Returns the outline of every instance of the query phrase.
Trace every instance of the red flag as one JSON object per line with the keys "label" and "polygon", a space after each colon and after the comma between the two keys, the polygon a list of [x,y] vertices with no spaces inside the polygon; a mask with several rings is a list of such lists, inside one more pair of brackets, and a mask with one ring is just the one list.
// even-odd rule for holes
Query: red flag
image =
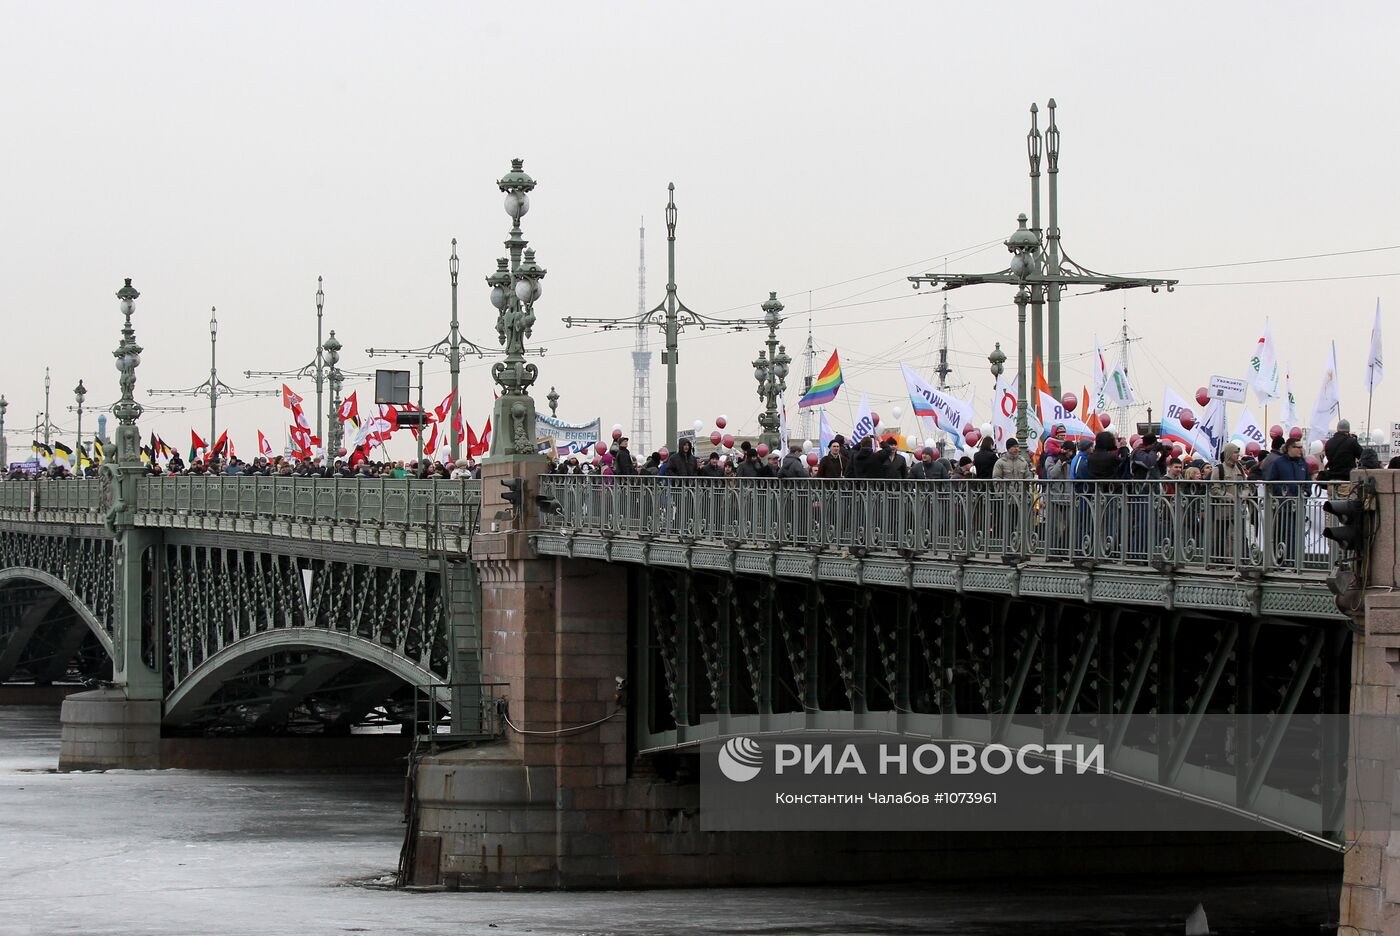
{"label": "red flag", "polygon": [[439,425],[435,420],[432,424],[430,436],[423,450],[425,455],[431,456],[436,453],[438,446],[438,437]]}
{"label": "red flag", "polygon": [[358,422],[359,418],[356,392],[353,392],[340,404],[337,415],[340,422],[354,421]]}
{"label": "red flag", "polygon": [[489,416],[486,425],[480,438],[477,438],[469,423],[467,425],[468,455],[472,457],[481,457],[489,453],[491,430],[491,422]]}
{"label": "red flag", "polygon": [[259,452],[262,456],[270,458],[273,456],[273,451],[269,443],[266,439],[262,431],[258,429],[258,444]]}
{"label": "red flag", "polygon": [[191,444],[192,450],[206,449],[208,447],[206,442],[197,435],[196,431],[192,429],[191,432]]}
{"label": "red flag", "polygon": [[444,423],[448,422],[451,413],[453,401],[455,396],[455,391],[449,391],[449,393],[430,415],[430,420],[437,422]]}
{"label": "red flag", "polygon": [[290,409],[303,403],[303,398],[290,389],[285,383],[282,387],[282,405],[286,408]]}
{"label": "red flag", "polygon": [[225,430],[219,437],[210,453],[211,457],[216,457],[220,455],[229,444],[227,430]]}

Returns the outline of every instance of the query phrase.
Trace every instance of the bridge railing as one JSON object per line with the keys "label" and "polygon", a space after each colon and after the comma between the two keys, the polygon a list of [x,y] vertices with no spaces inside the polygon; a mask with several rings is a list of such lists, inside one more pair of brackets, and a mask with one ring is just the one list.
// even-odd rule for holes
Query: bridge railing
{"label": "bridge railing", "polygon": [[23,480],[0,482],[0,516],[13,519],[43,520],[48,519],[101,521],[102,509],[100,483],[95,480]]}
{"label": "bridge railing", "polygon": [[138,485],[138,510],[163,514],[319,523],[339,523],[432,530],[446,534],[470,536],[476,527],[481,482],[469,479],[449,480],[317,478],[269,476],[181,476],[169,478],[142,478]]}
{"label": "bridge railing", "polygon": [[545,476],[540,491],[558,501],[561,512],[543,515],[543,526],[553,530],[785,546],[994,560],[1088,561],[1116,565],[1321,574],[1332,567],[1333,544],[1322,536],[1328,519],[1321,506],[1343,483],[1276,484],[1196,481],[1137,482],[1000,480],[897,481]]}

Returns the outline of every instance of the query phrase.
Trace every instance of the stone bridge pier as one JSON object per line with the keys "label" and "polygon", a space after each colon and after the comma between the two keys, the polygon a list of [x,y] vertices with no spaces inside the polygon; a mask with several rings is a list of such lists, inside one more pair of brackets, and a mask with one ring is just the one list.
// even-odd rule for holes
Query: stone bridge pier
{"label": "stone bridge pier", "polygon": [[1351,713],[1359,718],[1360,729],[1353,733],[1354,756],[1351,765],[1356,777],[1348,785],[1348,825],[1341,913],[1342,932],[1373,936],[1392,936],[1400,931],[1400,831],[1400,765],[1394,753],[1400,749],[1400,590],[1400,494],[1400,471],[1365,472],[1377,481],[1378,507],[1364,591],[1360,598],[1359,632],[1353,642]]}

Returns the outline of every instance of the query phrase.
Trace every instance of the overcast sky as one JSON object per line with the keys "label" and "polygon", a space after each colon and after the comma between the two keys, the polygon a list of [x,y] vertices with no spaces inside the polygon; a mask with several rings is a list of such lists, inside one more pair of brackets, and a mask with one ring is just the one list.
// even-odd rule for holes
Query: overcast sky
{"label": "overcast sky", "polygon": [[[81,377],[98,405],[116,400],[117,290],[126,275],[138,286],[139,399],[151,388],[195,386],[209,374],[208,309],[219,307],[219,375],[240,388],[244,369],[295,369],[314,355],[316,276],[325,276],[326,320],[346,347],[345,366],[374,369],[363,348],[428,346],[448,331],[450,238],[459,238],[463,334],[494,347],[494,314],[484,284],[509,228],[494,182],[519,155],[538,182],[524,230],[548,272],[532,345],[546,347],[536,399],[556,385],[564,419],[631,423],[631,335],[564,329],[563,316],[633,315],[637,307],[638,221],[646,216],[649,305],[664,297],[666,183],[677,185],[679,296],[698,313],[753,317],[771,289],[792,314],[782,331],[799,385],[809,309],[820,360],[839,348],[848,380],[830,414],[842,426],[864,391],[879,410],[902,401],[901,360],[931,376],[941,299],[903,281],[921,269],[998,270],[1018,212],[1030,209],[1025,143],[1030,102],[1057,98],[1062,136],[1061,221],[1067,253],[1091,269],[1120,273],[1187,267],[1174,294],[1137,292],[1078,297],[1064,303],[1065,384],[1086,384],[1094,334],[1111,343],[1126,307],[1134,382],[1155,404],[1168,384],[1188,397],[1213,374],[1239,376],[1267,316],[1306,417],[1319,387],[1327,342],[1336,339],[1344,410],[1359,430],[1366,417],[1364,368],[1374,308],[1400,309],[1395,48],[1400,7],[1393,3],[954,4],[798,3],[37,3],[7,2],[0,42],[5,320],[0,389],[9,401],[7,437],[26,454],[47,364],[53,369],[53,422],[72,430],[71,389]],[[739,430],[757,431],[753,368],[759,334],[688,333],[681,344],[680,425],[724,413]],[[953,384],[974,383],[984,412],[992,384],[985,357],[997,340],[1015,361],[1012,289],[984,285],[951,293]],[[279,449],[286,415],[276,398],[224,399],[219,413],[246,456],[262,428]],[[189,413],[150,414],[141,425],[187,448],[190,426],[207,429],[207,402],[188,399]],[[1400,326],[1390,328],[1395,366],[1375,397],[1374,427],[1400,417]],[[463,373],[466,416],[479,425],[492,402],[488,360]],[[652,374],[654,427],[664,424],[665,375],[658,352]],[[446,361],[427,364],[429,402],[447,393]],[[1318,259],[1206,267],[1340,252]]]}

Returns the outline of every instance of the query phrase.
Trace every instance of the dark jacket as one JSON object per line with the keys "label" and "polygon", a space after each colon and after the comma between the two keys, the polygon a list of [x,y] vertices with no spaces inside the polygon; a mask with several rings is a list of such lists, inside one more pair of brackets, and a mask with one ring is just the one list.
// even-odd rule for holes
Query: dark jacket
{"label": "dark jacket", "polygon": [[783,459],[778,474],[779,478],[805,478],[810,476],[804,456],[790,452]]}
{"label": "dark jacket", "polygon": [[820,459],[817,477],[839,479],[847,476],[850,468],[850,461],[842,454],[835,455],[827,454]]}
{"label": "dark jacket", "polygon": [[946,460],[936,458],[928,462],[918,461],[910,470],[909,478],[916,480],[944,480],[949,478],[951,474],[949,466]]}
{"label": "dark jacket", "polygon": [[735,472],[737,477],[744,478],[753,478],[766,476],[762,470],[767,467],[763,465],[757,460],[746,458],[737,466]]}
{"label": "dark jacket", "polygon": [[621,476],[626,475],[636,475],[638,472],[630,452],[627,448],[619,446],[614,456],[614,474]]}
{"label": "dark jacket", "polygon": [[1327,461],[1327,476],[1334,480],[1348,480],[1352,470],[1356,468],[1363,455],[1362,447],[1355,436],[1347,432],[1338,431],[1325,443],[1324,450]]}
{"label": "dark jacket", "polygon": [[994,449],[979,449],[973,456],[973,464],[977,479],[989,479],[993,477],[994,470],[998,457]]}
{"label": "dark jacket", "polygon": [[[1306,482],[1308,478],[1308,466],[1305,459],[1283,456],[1272,459],[1267,466],[1264,477],[1265,482]],[[1297,483],[1287,483],[1271,489],[1271,493],[1280,496],[1290,497],[1297,496],[1303,488]]]}
{"label": "dark jacket", "polygon": [[667,477],[693,477],[698,475],[699,469],[691,444],[688,439],[680,442],[677,452],[670,455],[666,463],[665,473]]}

